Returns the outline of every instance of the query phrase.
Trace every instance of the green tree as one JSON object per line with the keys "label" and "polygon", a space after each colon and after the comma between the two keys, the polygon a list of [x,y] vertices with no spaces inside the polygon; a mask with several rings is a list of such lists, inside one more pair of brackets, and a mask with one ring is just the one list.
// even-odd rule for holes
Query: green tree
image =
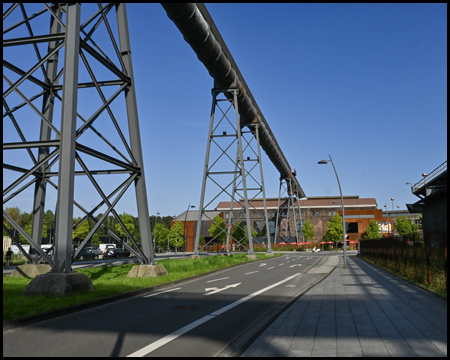
{"label": "green tree", "polygon": [[[130,234],[134,238],[136,228],[134,223],[133,216],[124,212],[120,217],[123,223]],[[119,235],[119,236],[127,238],[127,235],[125,231],[118,221],[115,225],[115,228]]]}
{"label": "green tree", "polygon": [[213,222],[208,230],[209,233],[212,238],[215,238],[216,241],[220,243],[224,243],[224,241],[226,241],[227,234],[226,230],[224,230],[226,227],[224,220],[219,216],[221,215],[217,215],[213,220]]}
{"label": "green tree", "polygon": [[[48,229],[48,225],[45,221],[43,224],[42,234],[42,238],[46,238],[48,235],[47,231]],[[31,237],[31,231],[32,227],[31,222],[30,224],[26,224],[24,228],[25,232]],[[21,234],[19,233],[20,242],[23,244],[29,244],[28,240]]]}
{"label": "green tree", "polygon": [[153,228],[152,235],[152,239],[155,238],[155,245],[156,249],[155,250],[159,247],[163,248],[164,250],[167,246],[167,239],[169,232],[169,230],[164,224],[160,223],[156,223],[156,228]]}
{"label": "green tree", "polygon": [[327,222],[328,229],[327,232],[327,237],[332,240],[331,241],[335,242],[339,241],[343,239],[343,228],[342,219],[337,213],[332,217],[331,221]]}
{"label": "green tree", "polygon": [[[73,230],[72,236],[73,240],[78,239],[78,247],[80,244],[80,242],[84,240],[89,233],[90,230],[88,221],[85,221],[79,225],[75,230]],[[81,219],[80,218],[76,218],[75,220],[74,218],[74,222],[79,223],[79,222]]]}
{"label": "green tree", "polygon": [[315,231],[314,226],[311,222],[309,218],[308,220],[306,220],[302,228],[302,232],[305,240],[313,240],[315,235]]}
{"label": "green tree", "polygon": [[[19,208],[17,207],[9,207],[11,208],[6,208],[5,210],[8,215],[12,217],[12,219],[20,225],[21,217],[22,219],[22,214]],[[13,228],[12,224],[9,223],[5,217],[3,217],[3,224],[4,224],[6,228],[10,229],[14,229]],[[3,232],[3,236],[9,236],[4,230]]]}
{"label": "green tree", "polygon": [[419,229],[419,225],[415,224],[412,220],[404,216],[400,216],[402,217],[397,218],[394,225],[400,235],[405,236],[410,235],[417,234]]}
{"label": "green tree", "polygon": [[180,221],[176,221],[170,230],[169,235],[169,241],[171,246],[174,247],[180,248],[184,245],[184,241],[183,238],[184,232],[183,223]]}
{"label": "green tree", "polygon": [[369,223],[369,224],[362,236],[362,237],[364,240],[373,239],[378,239],[382,237],[380,231],[379,233],[379,228],[377,223],[375,219],[372,219]]}
{"label": "green tree", "polygon": [[99,234],[95,233],[94,233],[92,237],[91,242],[92,246],[97,246],[97,247],[99,246],[101,242],[99,238]]}
{"label": "green tree", "polygon": [[[236,227],[232,234],[233,238],[240,242],[243,246],[249,242],[248,235],[247,237],[248,227],[245,225],[242,229],[241,222],[237,222]],[[258,231],[251,228],[251,233],[253,238],[254,237],[258,235]]]}

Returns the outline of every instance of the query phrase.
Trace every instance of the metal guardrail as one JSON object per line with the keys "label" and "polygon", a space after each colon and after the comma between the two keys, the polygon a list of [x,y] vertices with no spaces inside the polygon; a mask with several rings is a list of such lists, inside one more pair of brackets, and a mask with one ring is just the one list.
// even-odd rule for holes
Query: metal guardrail
{"label": "metal guardrail", "polygon": [[421,188],[426,184],[445,172],[446,170],[447,172],[447,161],[443,163],[435,169],[429,174],[413,186],[413,193],[417,191]]}

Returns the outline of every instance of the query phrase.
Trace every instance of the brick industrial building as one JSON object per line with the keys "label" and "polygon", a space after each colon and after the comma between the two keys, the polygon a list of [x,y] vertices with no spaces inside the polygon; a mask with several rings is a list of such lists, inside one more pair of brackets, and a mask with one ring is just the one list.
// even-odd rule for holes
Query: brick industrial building
{"label": "brick industrial building", "polygon": [[[371,219],[375,219],[378,223],[381,231],[387,235],[388,230],[393,230],[393,218],[384,217],[382,210],[378,206],[374,198],[359,198],[359,196],[344,196],[344,202],[347,231],[350,240],[358,240],[366,229]],[[303,222],[309,219],[315,228],[315,236],[314,241],[321,241],[327,230],[327,222],[337,213],[342,216],[341,200],[340,196],[330,196],[326,197],[310,197],[304,200],[300,200],[300,207],[302,223],[300,222],[300,214],[296,210],[297,230],[300,230]],[[252,228],[257,230],[260,234],[264,235],[269,229],[270,234],[274,234],[275,230],[278,202],[278,198],[267,198],[266,202],[268,214],[269,224],[265,225],[263,199],[256,199],[250,202],[250,220]],[[193,251],[198,213],[198,211],[191,211],[187,214],[186,225],[186,233],[187,241],[185,251]],[[219,214],[227,224],[231,202],[220,202],[215,209],[215,211],[209,214],[210,219]],[[211,222],[204,216],[201,233],[207,242],[210,237],[207,230],[210,228]],[[176,220],[184,223],[186,212],[179,215]],[[233,207],[235,215],[241,207],[237,202]],[[242,226],[246,225],[245,220],[245,216],[241,213],[242,222]],[[298,210],[298,199],[295,205]],[[280,203],[285,202],[282,198]]]}

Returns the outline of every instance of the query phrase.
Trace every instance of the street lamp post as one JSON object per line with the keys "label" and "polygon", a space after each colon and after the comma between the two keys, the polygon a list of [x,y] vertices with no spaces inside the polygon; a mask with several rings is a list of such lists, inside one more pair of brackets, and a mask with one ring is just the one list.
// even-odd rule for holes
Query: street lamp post
{"label": "street lamp post", "polygon": [[394,226],[395,228],[394,223],[394,202],[395,198],[391,198],[392,204],[392,212],[393,210],[392,217],[392,225],[393,227],[392,232],[392,236],[394,236]]}
{"label": "street lamp post", "polygon": [[[336,245],[335,252],[339,251],[338,250],[338,241],[336,241]],[[336,203],[337,205],[338,201],[332,201],[332,203]]]}
{"label": "street lamp post", "polygon": [[156,252],[156,246],[155,248],[156,242],[156,228],[158,215],[160,215],[160,214],[157,210],[157,213],[155,219],[155,224],[154,231],[155,231],[153,239],[153,251]]}
{"label": "street lamp post", "polygon": [[177,236],[176,221],[176,214],[174,217],[174,229],[176,237],[175,248],[175,254],[177,254]]}
{"label": "street lamp post", "polygon": [[330,160],[323,160],[318,162],[318,164],[326,164],[330,161],[331,161],[337,180],[340,192],[342,208],[342,212],[343,230],[343,242],[344,252],[343,256],[344,262],[344,266],[346,266],[347,262],[347,251],[345,233],[345,214],[343,196],[340,183],[336,169],[332,160],[331,155],[329,155]]}
{"label": "street lamp post", "polygon": [[195,206],[193,204],[192,207],[190,203],[189,203],[185,217],[184,222],[183,238],[184,240],[183,251],[183,255],[184,257],[184,252],[186,249],[187,244],[186,227],[187,216],[190,208],[195,208]]}
{"label": "street lamp post", "polygon": [[409,182],[407,182],[406,185],[410,185],[411,189],[412,194],[413,192],[413,185]]}

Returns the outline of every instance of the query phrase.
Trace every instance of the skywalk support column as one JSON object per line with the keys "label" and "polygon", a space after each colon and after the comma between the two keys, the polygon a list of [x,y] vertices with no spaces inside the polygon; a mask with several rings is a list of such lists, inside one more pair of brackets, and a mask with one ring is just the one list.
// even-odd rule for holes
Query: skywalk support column
{"label": "skywalk support column", "polygon": [[68,4],[65,42],[64,67],[64,74],[61,123],[60,155],[59,166],[57,211],[56,218],[56,237],[55,244],[57,261],[51,272],[67,273],[71,272],[72,232],[73,220],[74,180],[75,161],[77,102],[80,36],[80,17],[81,5],[77,3],[75,4]]}
{"label": "skywalk support column", "polygon": [[[237,99],[239,91],[237,88],[215,88],[212,89],[212,105],[204,169],[196,235],[194,249],[194,255],[190,258],[197,258],[199,255],[199,242],[202,218],[204,216],[213,222],[213,219],[208,217],[208,206],[222,194],[230,195],[232,204],[237,200],[235,198],[237,194],[236,183],[240,175],[242,178],[243,192],[242,196],[244,200],[245,205],[240,208],[244,211],[248,229],[246,235],[249,241],[249,247],[248,256],[255,257],[253,250],[253,241],[251,233],[251,227],[249,209],[249,203],[247,194],[246,173],[243,153],[241,127],[238,109],[238,103]],[[211,184],[217,185],[220,189],[219,193],[210,200],[205,202],[206,187],[208,178],[211,178]],[[222,164],[218,165],[219,160],[224,155],[233,162],[234,166],[231,171],[226,165]],[[209,165],[212,145],[213,144],[218,147],[213,150],[219,150],[218,158]],[[236,162],[226,153],[233,147],[237,141],[236,156]],[[215,124],[215,112],[216,106],[220,110],[223,116]],[[233,125],[231,115],[229,119],[227,113],[234,107],[235,111],[234,113],[235,117],[236,125]],[[221,143],[222,147],[218,144],[219,139],[227,139],[231,139],[231,143],[225,145]],[[226,180],[224,186],[220,185],[226,177],[232,175],[233,177],[232,181]],[[227,111],[222,110],[219,103],[225,103],[228,107]],[[221,232],[229,236],[229,231],[225,225]],[[221,92],[225,95],[225,99],[216,99]],[[229,129],[232,134],[229,134],[223,129]],[[214,241],[220,234],[214,237],[210,242]],[[231,186],[233,186],[232,191],[227,190]],[[220,125],[226,126],[219,130]],[[215,177],[221,177],[221,181]],[[228,221],[228,228],[230,225],[230,221]],[[229,244],[229,237],[226,242]],[[215,171],[211,171],[213,167]]]}
{"label": "skywalk support column", "polygon": [[160,276],[168,274],[162,265],[156,265],[153,249],[147,196],[144,173],[144,167],[141,143],[134,78],[131,55],[131,51],[126,8],[126,3],[117,3],[116,9],[120,47],[122,58],[127,74],[131,81],[128,88],[125,92],[128,122],[130,136],[131,148],[136,165],[142,171],[135,181],[136,197],[138,210],[139,226],[143,253],[146,258],[143,265],[147,265],[156,266],[146,269],[137,269],[133,268],[127,276],[131,277],[136,276]]}
{"label": "skywalk support column", "polygon": [[71,271],[72,236],[74,192],[75,144],[77,105],[78,75],[80,36],[80,4],[67,4],[67,16],[65,41],[64,74],[61,125],[60,152],[59,166],[57,211],[56,217],[55,262],[51,273],[36,276],[26,287],[23,291],[23,296],[54,295],[52,296],[68,295],[84,291],[93,291],[92,283],[86,274],[82,274]]}
{"label": "skywalk support column", "polygon": [[[48,163],[46,163],[41,167],[42,177],[36,180],[33,212],[31,237],[36,240],[36,243],[40,246],[41,244],[45,206],[46,187],[45,178],[45,174]],[[58,80],[54,80],[57,73],[58,55],[57,51],[48,62],[46,70],[47,77],[46,82],[50,85],[51,89],[43,98],[42,113],[47,120],[52,123],[53,122],[54,98],[53,86],[58,84]],[[45,121],[41,119],[40,141],[50,140],[51,136],[51,129]],[[58,34],[61,30],[61,25],[52,15],[50,26],[50,34]],[[44,159],[49,153],[49,147],[42,147],[39,149],[38,162]],[[51,7],[59,18],[61,15],[62,4],[55,4]],[[38,257],[36,252],[33,247],[30,247],[30,253],[33,259],[35,264]],[[48,52],[51,52],[56,46],[57,41],[50,41],[48,47]]]}

